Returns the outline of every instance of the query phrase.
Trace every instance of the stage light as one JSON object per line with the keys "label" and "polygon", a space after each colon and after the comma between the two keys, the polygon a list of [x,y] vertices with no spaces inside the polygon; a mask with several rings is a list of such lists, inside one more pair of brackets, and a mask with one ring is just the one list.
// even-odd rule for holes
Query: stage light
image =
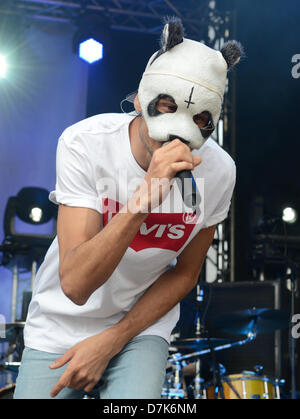
{"label": "stage light", "polygon": [[91,64],[102,59],[103,57],[103,45],[99,42],[92,38],[80,43],[79,48],[79,54],[80,58]]}
{"label": "stage light", "polygon": [[89,13],[86,13],[81,16],[76,23],[77,28],[73,37],[73,52],[79,56],[82,59],[91,64],[102,60],[104,56],[103,52],[105,46],[105,55],[110,48],[111,42],[109,20],[107,17]]}
{"label": "stage light", "polygon": [[17,238],[19,236],[24,236],[24,233],[18,233],[16,230],[16,217],[18,218],[23,222],[36,225],[39,224],[44,224],[56,217],[57,208],[48,198],[49,192],[45,189],[33,187],[26,187],[21,189],[16,197],[10,197],[6,207],[4,221],[4,228],[5,236],[9,236]]}
{"label": "stage light", "polygon": [[5,78],[7,74],[7,61],[5,56],[1,55],[0,56],[0,78]]}
{"label": "stage light", "polygon": [[284,209],[282,215],[282,220],[287,223],[292,224],[296,222],[297,218],[297,214],[296,210],[290,207],[288,207]]}
{"label": "stage light", "polygon": [[31,209],[29,216],[32,220],[32,221],[36,223],[40,223],[41,219],[42,219],[43,213],[42,209],[38,207],[35,207]]}

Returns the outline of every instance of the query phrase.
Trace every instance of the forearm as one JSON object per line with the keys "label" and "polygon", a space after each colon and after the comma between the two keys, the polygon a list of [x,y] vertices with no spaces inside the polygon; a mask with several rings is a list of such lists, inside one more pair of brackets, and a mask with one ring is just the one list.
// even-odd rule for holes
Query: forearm
{"label": "forearm", "polygon": [[148,214],[146,213],[131,213],[125,205],[120,212],[116,214],[104,228],[91,239],[85,242],[73,249],[68,251],[60,265],[60,273],[61,285],[64,292],[72,301],[79,305],[84,304],[92,293],[107,281],[117,266]]}
{"label": "forearm", "polygon": [[124,346],[127,342],[157,321],[167,313],[189,293],[193,289],[197,282],[195,278],[188,277],[174,269],[166,272],[153,284],[133,307],[123,318],[119,323],[114,326],[118,334],[120,347]]}

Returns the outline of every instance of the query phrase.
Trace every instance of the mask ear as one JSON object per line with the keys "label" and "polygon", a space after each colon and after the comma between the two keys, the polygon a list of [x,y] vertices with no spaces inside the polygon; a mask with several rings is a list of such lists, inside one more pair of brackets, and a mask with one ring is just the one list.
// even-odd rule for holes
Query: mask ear
{"label": "mask ear", "polygon": [[184,29],[181,21],[179,18],[173,17],[168,20],[165,25],[163,31],[161,38],[161,47],[163,51],[164,52],[165,52],[171,49],[175,46],[183,42],[184,36]]}
{"label": "mask ear", "polygon": [[227,64],[229,69],[235,66],[240,60],[243,55],[244,57],[244,51],[243,46],[237,41],[233,40],[225,43],[221,50],[221,52]]}

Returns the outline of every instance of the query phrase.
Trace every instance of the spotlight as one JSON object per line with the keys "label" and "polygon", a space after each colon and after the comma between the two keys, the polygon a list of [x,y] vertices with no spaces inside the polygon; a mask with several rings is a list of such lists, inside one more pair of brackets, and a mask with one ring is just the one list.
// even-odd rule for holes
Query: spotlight
{"label": "spotlight", "polygon": [[0,78],[5,78],[7,74],[7,64],[6,57],[2,55],[0,55]]}
{"label": "spotlight", "polygon": [[[20,219],[23,222],[34,225],[47,223],[49,221],[56,218],[57,208],[48,198],[49,193],[46,189],[31,187],[27,187],[22,189],[21,189],[16,197],[10,197],[6,207],[4,221],[4,228],[5,236],[9,236],[15,238],[15,239],[20,238],[23,240],[25,236],[28,237],[46,237],[33,234],[18,233],[16,230],[16,217]],[[54,230],[49,237],[52,238],[55,234]]]}
{"label": "spotlight", "polygon": [[79,44],[79,54],[80,58],[91,64],[102,59],[103,57],[103,45],[99,42],[91,38]]}
{"label": "spotlight", "polygon": [[100,15],[86,13],[80,17],[77,23],[77,29],[73,38],[73,52],[77,54],[82,59],[91,64],[100,60],[103,58],[104,45],[106,52],[109,48],[110,40],[110,35],[108,19],[104,16]]}
{"label": "spotlight", "polygon": [[32,221],[36,223],[40,223],[41,219],[42,219],[43,213],[42,209],[38,207],[35,207],[31,209],[29,216],[32,220]]}
{"label": "spotlight", "polygon": [[282,215],[282,220],[287,223],[292,224],[296,222],[297,218],[297,211],[294,209],[290,207],[288,207],[284,209]]}

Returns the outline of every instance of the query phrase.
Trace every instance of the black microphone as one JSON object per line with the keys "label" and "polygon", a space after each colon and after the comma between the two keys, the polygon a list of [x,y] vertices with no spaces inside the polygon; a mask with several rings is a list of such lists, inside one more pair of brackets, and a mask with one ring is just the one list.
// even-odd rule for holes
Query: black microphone
{"label": "black microphone", "polygon": [[[178,172],[175,176],[176,178],[180,179],[181,183],[181,192],[182,198],[184,202],[187,206],[192,208],[193,215],[199,213],[200,196],[195,180],[190,170],[183,170]],[[171,141],[178,139],[188,146],[189,142],[178,136],[170,135],[169,140],[165,143],[167,144]],[[192,187],[192,191],[185,191],[185,179],[191,180],[187,184],[189,185],[191,181]],[[187,199],[191,196],[191,200]]]}
{"label": "black microphone", "polygon": [[[196,213],[198,208],[197,201],[197,197],[199,194],[196,184],[196,183],[192,174],[190,170],[184,170],[177,173],[175,177],[179,178],[181,182],[181,190],[182,198],[184,202],[187,206],[192,208],[194,214]],[[192,189],[191,193],[186,193],[185,186],[185,179],[190,179],[192,183]],[[191,202],[187,199],[191,196]]]}

